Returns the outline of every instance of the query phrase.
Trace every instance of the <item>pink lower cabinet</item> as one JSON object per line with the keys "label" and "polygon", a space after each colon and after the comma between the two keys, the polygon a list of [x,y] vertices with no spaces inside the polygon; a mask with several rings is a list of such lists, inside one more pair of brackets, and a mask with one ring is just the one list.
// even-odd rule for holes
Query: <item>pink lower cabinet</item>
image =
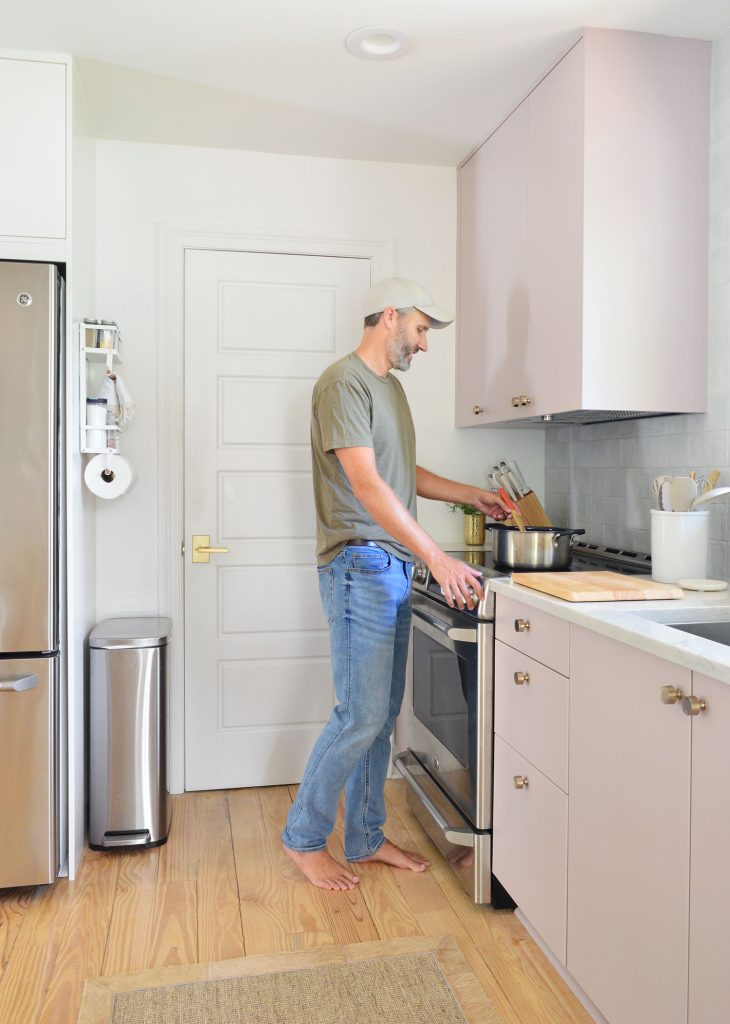
{"label": "pink lower cabinet", "polygon": [[[590,631],[571,625],[569,737],[569,788],[567,969],[611,1024],[686,1024],[688,1000],[690,828],[690,779],[691,727],[674,690],[691,693],[691,671]],[[727,962],[730,951],[727,940],[728,909],[706,907],[705,913],[716,913],[725,936],[724,950],[714,952]],[[726,728],[723,769],[719,767],[715,787],[730,786],[730,763],[727,752],[730,729]],[[727,872],[729,846],[727,806],[724,821],[725,856],[716,851],[716,872]],[[691,1024],[717,1024],[730,1018],[727,1002],[721,1015],[690,1018]],[[701,715],[693,721],[697,731]]]}
{"label": "pink lower cabinet", "polygon": [[566,876],[568,796],[498,735],[494,737],[494,773],[493,873],[505,887],[536,931],[561,962],[565,963],[566,935]]}
{"label": "pink lower cabinet", "polygon": [[692,720],[692,803],[691,811],[689,1024],[716,1024],[730,1020],[730,684],[693,674],[693,695],[706,706],[694,704]]}

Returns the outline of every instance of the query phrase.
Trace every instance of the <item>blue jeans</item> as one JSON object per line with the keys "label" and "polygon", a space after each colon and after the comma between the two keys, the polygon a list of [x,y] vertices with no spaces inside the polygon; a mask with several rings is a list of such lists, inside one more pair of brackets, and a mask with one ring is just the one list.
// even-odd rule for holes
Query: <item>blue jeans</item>
{"label": "blue jeans", "polygon": [[347,546],[328,564],[318,568],[321,600],[329,622],[332,667],[337,703],[310,756],[296,799],[291,809],[281,838],[288,848],[302,852],[322,850],[334,826],[340,793],[345,788],[345,855],[351,862],[369,857],[385,842],[382,829],[385,819],[384,787],[390,758],[390,738],[403,698],[411,616],[411,563],[402,561],[378,547]]}

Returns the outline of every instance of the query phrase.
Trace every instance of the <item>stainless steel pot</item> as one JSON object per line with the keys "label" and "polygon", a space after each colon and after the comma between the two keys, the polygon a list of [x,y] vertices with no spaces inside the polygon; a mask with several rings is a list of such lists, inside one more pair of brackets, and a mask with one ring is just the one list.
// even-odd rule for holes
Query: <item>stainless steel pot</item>
{"label": "stainless steel pot", "polygon": [[572,559],[572,548],[571,544],[573,537],[584,534],[584,529],[548,527],[526,527],[525,532],[500,524],[490,524],[494,562],[497,566],[520,570],[554,570],[567,569]]}

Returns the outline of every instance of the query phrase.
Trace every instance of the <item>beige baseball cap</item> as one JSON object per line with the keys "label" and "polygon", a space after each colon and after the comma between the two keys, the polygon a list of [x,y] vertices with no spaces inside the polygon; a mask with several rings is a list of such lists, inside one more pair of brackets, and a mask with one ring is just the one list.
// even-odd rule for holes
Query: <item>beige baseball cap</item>
{"label": "beige baseball cap", "polygon": [[415,281],[400,277],[390,277],[373,284],[364,297],[363,314],[366,317],[372,314],[381,312],[388,307],[402,309],[414,307],[429,317],[432,321],[431,327],[435,329],[444,328],[454,321],[454,316],[436,305],[430,293]]}

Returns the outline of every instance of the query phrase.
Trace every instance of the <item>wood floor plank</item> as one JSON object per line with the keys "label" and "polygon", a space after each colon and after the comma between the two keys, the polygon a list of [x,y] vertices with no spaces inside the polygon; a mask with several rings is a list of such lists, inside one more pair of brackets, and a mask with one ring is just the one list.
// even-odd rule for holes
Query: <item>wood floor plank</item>
{"label": "wood floor plank", "polygon": [[148,851],[119,852],[112,855],[119,859],[119,870],[106,951],[101,973],[107,976],[143,970],[147,966],[154,924],[155,896],[159,865],[159,847]]}
{"label": "wood floor plank", "polygon": [[[317,889],[317,897],[325,908],[330,926],[330,930],[336,942],[344,945],[377,940],[379,935],[363,897],[361,886],[347,892],[335,892]],[[333,857],[345,866],[347,864],[342,841],[343,814],[344,804],[341,799],[339,807],[336,827],[329,840],[328,847]],[[299,786],[288,786],[290,798],[295,799]]]}
{"label": "wood floor plank", "polygon": [[79,1008],[85,979],[101,974],[119,870],[119,861],[108,853],[88,850],[80,867],[72,902],[49,984],[39,1018],[39,1024],[66,1024],[70,1020],[74,1020]]}
{"label": "wood floor plank", "polygon": [[245,953],[227,793],[208,793],[199,803],[200,818],[197,825],[200,835],[200,845],[197,881],[197,921],[198,955],[201,962],[239,958]]}
{"label": "wood floor plank", "polygon": [[[319,936],[320,944],[335,943],[323,892],[308,882],[283,850],[280,835],[291,804],[291,798],[287,786],[262,788],[259,792],[265,841],[270,845],[270,864],[278,889],[276,903],[276,909],[282,927],[286,929],[290,937],[289,948],[312,943],[314,936]],[[305,933],[310,933],[311,938],[304,939]]]}
{"label": "wood floor plank", "polygon": [[409,830],[420,852],[432,859],[432,870],[459,921],[468,934],[520,1020],[525,1024],[539,1020],[543,1024],[591,1024],[590,1018],[559,976],[547,964],[551,980],[549,987],[544,984],[541,961],[545,958],[513,913],[477,906],[467,897],[455,876],[428,838],[406,803],[405,782],[393,780],[386,785],[386,800],[391,810]]}
{"label": "wood floor plank", "polygon": [[0,979],[0,1021],[27,1024],[37,1024],[39,1016],[57,957],[61,939],[73,899],[75,883],[62,878],[52,885],[40,886],[34,891],[25,914],[7,966]]}
{"label": "wood floor plank", "polygon": [[159,882],[164,883],[175,881],[193,880],[197,879],[198,862],[200,851],[200,837],[199,821],[201,801],[207,794],[191,792],[172,796],[172,817],[170,830],[167,842],[160,847]]}
{"label": "wood floor plank", "polygon": [[14,888],[0,891],[0,978],[9,960],[24,917],[29,905],[33,892],[33,888]]}
{"label": "wood floor plank", "polygon": [[146,966],[152,968],[176,965],[193,964],[198,963],[197,932],[197,912],[196,881],[184,880],[159,884],[155,890],[155,902],[153,916],[154,923]]}

